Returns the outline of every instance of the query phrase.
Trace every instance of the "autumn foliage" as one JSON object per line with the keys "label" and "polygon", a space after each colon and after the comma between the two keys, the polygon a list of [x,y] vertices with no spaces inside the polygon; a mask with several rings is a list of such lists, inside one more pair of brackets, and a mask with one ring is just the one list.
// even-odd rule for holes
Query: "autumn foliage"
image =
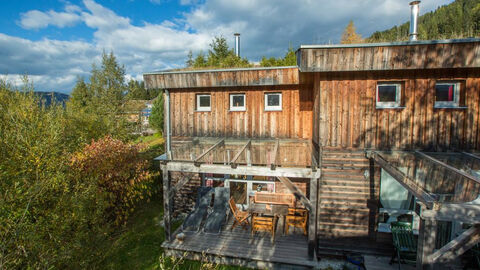
{"label": "autumn foliage", "polygon": [[153,177],[148,170],[149,165],[148,161],[142,158],[140,154],[143,146],[125,143],[109,136],[106,136],[85,146],[82,150],[74,154],[71,161],[71,167],[77,177],[85,181],[93,180],[97,182],[98,192],[106,195],[109,211],[109,217],[114,221],[117,226],[125,223],[129,215],[134,209],[135,204],[145,196],[149,198],[151,191],[150,186],[153,181]]}

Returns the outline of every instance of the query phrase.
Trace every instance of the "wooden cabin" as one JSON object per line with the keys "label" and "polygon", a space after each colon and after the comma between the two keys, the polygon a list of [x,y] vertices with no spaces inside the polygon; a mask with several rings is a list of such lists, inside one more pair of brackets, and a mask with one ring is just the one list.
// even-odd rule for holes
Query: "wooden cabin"
{"label": "wooden cabin", "polygon": [[[163,246],[168,254],[198,259],[204,256],[217,262],[259,268],[288,267],[311,268],[318,267],[318,259],[324,256],[341,256],[351,252],[373,255],[391,255],[394,249],[390,227],[397,220],[409,220],[417,245],[417,268],[441,262],[450,262],[479,242],[480,206],[476,202],[480,189],[480,125],[480,39],[341,45],[301,46],[297,52],[298,67],[287,67],[155,72],[143,74],[147,88],[165,88],[165,108],[167,152],[159,158],[163,175],[166,239]],[[227,187],[238,208],[251,213],[258,203],[255,198],[265,193],[278,198],[291,195],[295,203],[288,208],[302,208],[308,213],[305,235],[297,228],[285,235],[286,214],[278,214],[278,223],[271,234],[251,234],[239,227],[230,230],[235,219],[231,217],[216,236],[202,232],[181,235],[182,227],[172,233],[170,226],[172,216],[194,210],[197,190],[201,187]]]}

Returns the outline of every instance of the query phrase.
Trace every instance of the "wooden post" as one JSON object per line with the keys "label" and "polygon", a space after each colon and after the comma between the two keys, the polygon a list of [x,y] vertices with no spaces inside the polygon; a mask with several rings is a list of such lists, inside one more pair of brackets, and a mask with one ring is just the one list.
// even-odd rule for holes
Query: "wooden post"
{"label": "wooden post", "polygon": [[434,251],[436,243],[437,225],[437,221],[433,219],[427,219],[421,218],[420,221],[418,241],[417,250],[417,258],[416,269],[432,269],[433,267],[432,262],[429,261],[429,257]]}
{"label": "wooden post", "polygon": [[319,182],[317,177],[312,177],[310,181],[310,190],[309,199],[311,203],[311,209],[309,213],[308,226],[308,255],[310,259],[316,259],[316,255],[315,251],[317,248],[317,237],[316,233],[317,233],[316,227],[317,221],[317,209],[318,201],[317,203],[318,191],[318,182]]}
{"label": "wooden post", "polygon": [[165,237],[166,241],[172,241],[171,226],[171,215],[172,199],[169,195],[170,191],[170,183],[169,172],[168,172],[166,164],[161,164],[161,168],[163,175],[163,193],[164,215],[164,225]]}

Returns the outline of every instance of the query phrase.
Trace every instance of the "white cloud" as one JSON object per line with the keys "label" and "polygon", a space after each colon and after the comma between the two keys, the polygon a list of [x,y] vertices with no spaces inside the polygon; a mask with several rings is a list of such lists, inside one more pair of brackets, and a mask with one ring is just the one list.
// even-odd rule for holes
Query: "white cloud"
{"label": "white cloud", "polygon": [[68,26],[72,26],[81,21],[81,16],[76,13],[80,10],[78,6],[71,5],[67,5],[64,12],[58,12],[51,10],[46,12],[42,12],[37,10],[32,10],[21,14],[21,18],[19,23],[22,28],[27,29],[39,29],[47,27],[50,25],[62,28]]}
{"label": "white cloud", "polygon": [[[70,91],[74,85],[76,76],[88,76],[94,61],[98,63],[102,50],[113,51],[120,64],[125,65],[127,72],[126,79],[134,78],[141,79],[141,74],[145,72],[183,66],[189,49],[195,52],[209,50],[208,44],[214,36],[223,35],[233,47],[233,33],[241,32],[242,56],[248,57],[250,61],[258,61],[261,56],[282,56],[290,45],[296,47],[302,44],[337,42],[349,20],[354,20],[358,32],[367,37],[374,31],[386,29],[409,20],[409,0],[366,0],[362,1],[340,0],[333,1],[327,0],[282,0],[272,1],[250,0],[237,1],[223,0],[181,0],[181,4],[192,5],[191,11],[184,13],[181,17],[155,24],[146,22],[141,25],[133,25],[129,17],[122,17],[106,7],[92,0],[84,0],[81,7],[67,3],[61,12],[49,10],[45,12],[34,10],[21,14],[20,25],[27,29],[41,29],[49,26],[66,27],[82,22],[88,27],[94,29],[93,42],[75,41],[61,41],[46,39],[35,41],[0,34],[0,74],[10,74],[17,79],[22,74],[30,74],[34,82],[39,90],[55,90]],[[423,0],[421,6],[422,13],[432,10],[438,6],[452,2],[452,0]]]}

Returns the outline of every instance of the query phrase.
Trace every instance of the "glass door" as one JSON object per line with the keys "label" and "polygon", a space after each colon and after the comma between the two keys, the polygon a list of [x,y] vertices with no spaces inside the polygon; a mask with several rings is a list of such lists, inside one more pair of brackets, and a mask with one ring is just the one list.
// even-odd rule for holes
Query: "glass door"
{"label": "glass door", "polygon": [[228,180],[228,182],[227,183],[230,189],[230,195],[234,200],[238,207],[242,208],[240,209],[245,209],[248,207],[247,192],[248,189],[247,182],[239,181]]}
{"label": "glass door", "polygon": [[274,182],[264,181],[239,180],[236,179],[229,179],[225,181],[225,187],[230,187],[230,196],[233,197],[238,207],[244,210],[248,208],[250,202],[250,198],[254,196],[256,192],[275,192],[275,186]]}

